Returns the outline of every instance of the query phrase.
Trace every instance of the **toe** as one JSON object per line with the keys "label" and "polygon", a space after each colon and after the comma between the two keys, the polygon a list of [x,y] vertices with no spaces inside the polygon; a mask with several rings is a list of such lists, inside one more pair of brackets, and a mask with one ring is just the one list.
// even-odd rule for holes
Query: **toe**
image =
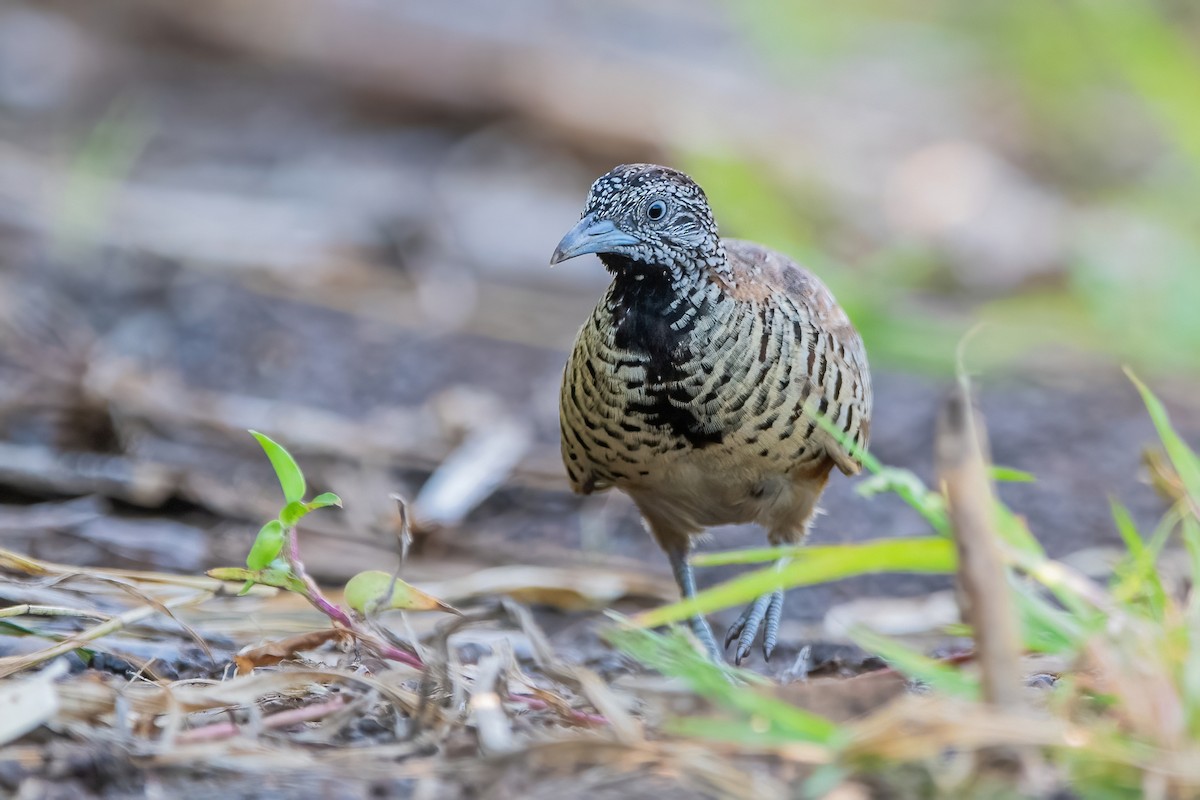
{"label": "toe", "polygon": [[765,615],[765,627],[763,643],[763,652],[765,660],[769,661],[774,651],[777,642],[782,613],[784,596],[781,590],[772,594]]}
{"label": "toe", "polygon": [[751,604],[745,608],[739,617],[727,630],[724,642],[724,648],[727,649],[732,642],[739,637],[746,625],[754,609],[755,604]]}
{"label": "toe", "polygon": [[735,664],[740,666],[741,662],[748,656],[767,610],[772,600],[773,595],[768,594],[757,599],[744,613],[745,620],[740,632],[737,650],[735,656]]}

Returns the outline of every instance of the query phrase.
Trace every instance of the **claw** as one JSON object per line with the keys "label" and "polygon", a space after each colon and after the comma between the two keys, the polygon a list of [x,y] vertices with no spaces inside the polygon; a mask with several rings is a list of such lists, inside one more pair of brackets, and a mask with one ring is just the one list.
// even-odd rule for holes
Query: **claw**
{"label": "claw", "polygon": [[739,617],[727,630],[724,642],[724,649],[728,649],[729,645],[740,635],[748,620],[754,608],[754,604],[748,605]]}
{"label": "claw", "polygon": [[739,665],[749,654],[765,618],[766,626],[764,633],[763,650],[765,658],[769,659],[776,645],[783,604],[783,591],[779,590],[760,597],[744,611],[728,630],[725,639],[726,650],[736,638],[738,643],[734,656],[735,665]]}

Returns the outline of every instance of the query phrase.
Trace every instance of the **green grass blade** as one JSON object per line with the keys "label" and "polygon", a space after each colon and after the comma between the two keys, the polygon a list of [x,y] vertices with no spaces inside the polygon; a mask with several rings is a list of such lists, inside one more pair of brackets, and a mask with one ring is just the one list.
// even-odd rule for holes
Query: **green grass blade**
{"label": "green grass blade", "polygon": [[705,567],[765,563],[774,562],[781,558],[819,553],[832,548],[824,546],[808,547],[802,545],[759,548],[750,548],[709,553],[698,553],[691,556],[689,560],[695,566]]}
{"label": "green grass blade", "polygon": [[1156,568],[1157,555],[1165,541],[1165,535],[1173,526],[1163,526],[1156,534],[1155,539],[1149,546],[1144,543],[1128,510],[1118,502],[1113,499],[1110,503],[1114,522],[1129,552],[1128,558],[1115,569],[1111,592],[1116,602],[1124,605],[1144,601],[1153,619],[1162,622],[1169,599]]}
{"label": "green grass blade", "polygon": [[884,492],[893,492],[924,517],[937,532],[945,536],[950,536],[950,524],[946,513],[944,499],[940,493],[929,490],[913,472],[907,470],[886,467],[867,451],[861,448],[825,415],[818,412],[811,400],[806,409],[818,425],[855,459],[859,460],[872,476],[860,484],[858,492],[867,497]]}
{"label": "green grass blade", "polygon": [[1118,531],[1131,555],[1137,557],[1143,555],[1146,549],[1143,541],[1130,514],[1124,505],[1114,499],[1110,499],[1110,505],[1111,513]]}
{"label": "green grass blade", "polygon": [[939,537],[875,540],[860,544],[828,547],[802,553],[781,568],[773,566],[749,573],[699,593],[693,598],[648,611],[633,617],[635,624],[645,627],[654,627],[748,602],[778,588],[789,588],[833,581],[865,574],[884,572],[903,572],[927,574],[949,574],[955,571],[957,562],[953,542]]}
{"label": "green grass blade", "polygon": [[810,400],[806,406],[805,410],[827,434],[831,436],[850,456],[861,462],[864,468],[870,473],[880,473],[887,468],[866,450],[862,448],[832,421],[824,414],[818,412],[816,403]]}
{"label": "green grass blade", "polygon": [[[606,636],[614,645],[642,663],[665,675],[683,680],[698,694],[756,720],[759,736],[831,745],[840,739],[841,733],[839,726],[827,719],[784,702],[761,687],[731,682],[729,668],[716,665],[694,647],[691,641],[680,630],[662,635],[648,631],[624,626],[608,632]],[[736,736],[737,726],[728,731]]]}
{"label": "green grass blade", "polygon": [[1036,557],[1009,547],[1005,555],[1009,564],[1050,591],[1069,613],[1080,619],[1090,619],[1098,612],[1112,607],[1112,601],[1107,592],[1088,578],[1060,562],[1042,556]]}
{"label": "green grass blade", "polygon": [[1017,587],[1011,594],[1018,613],[1021,625],[1023,644],[1030,651],[1049,654],[1075,654],[1084,644],[1086,631],[1091,630],[1080,624],[1079,618],[1052,605],[1028,587]]}
{"label": "green grass blade", "polygon": [[1194,512],[1200,515],[1200,460],[1174,429],[1164,406],[1148,387],[1138,379],[1131,370],[1126,369],[1126,373],[1140,393],[1170,460],[1179,476],[1188,495]]}
{"label": "green grass blade", "polygon": [[997,534],[1002,541],[1014,548],[1029,558],[1040,559],[1046,558],[1044,549],[1034,536],[1022,518],[1012,512],[1005,504],[996,501],[994,516]]}
{"label": "green grass blade", "polygon": [[979,698],[979,686],[977,680],[950,665],[935,660],[897,641],[860,627],[849,630],[850,638],[862,648],[881,657],[893,668],[909,677],[923,682],[936,690],[957,696],[972,699]]}
{"label": "green grass blade", "polygon": [[861,496],[870,497],[884,493],[894,493],[925,518],[932,528],[941,535],[949,537],[951,533],[949,520],[946,511],[945,499],[940,493],[929,490],[917,476],[909,470],[887,467],[879,467],[872,475],[859,483],[857,491]]}
{"label": "green grass blade", "polygon": [[997,466],[993,465],[990,469],[992,479],[997,482],[1022,483],[1031,483],[1036,482],[1036,478],[1032,473],[1014,468]]}

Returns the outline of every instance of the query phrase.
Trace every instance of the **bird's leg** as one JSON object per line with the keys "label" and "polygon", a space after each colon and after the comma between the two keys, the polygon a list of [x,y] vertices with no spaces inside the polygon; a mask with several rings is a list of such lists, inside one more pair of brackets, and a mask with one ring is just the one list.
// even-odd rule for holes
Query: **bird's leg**
{"label": "bird's leg", "polygon": [[[667,554],[683,598],[688,600],[696,595],[696,588],[693,569],[687,557],[687,549],[675,547],[667,548]],[[722,651],[718,648],[712,629],[703,615],[695,614],[690,621],[693,632],[705,648],[712,659],[719,663],[723,662]]]}
{"label": "bird's leg", "polygon": [[[764,658],[769,661],[776,645],[783,607],[784,593],[781,588],[760,597],[748,607],[728,629],[725,640],[726,649],[737,638],[738,643],[734,658],[735,664],[739,666],[750,652],[753,643],[763,625],[764,619],[766,624],[763,633],[763,650]],[[776,561],[776,569],[780,570],[787,564],[789,559],[784,558]]]}

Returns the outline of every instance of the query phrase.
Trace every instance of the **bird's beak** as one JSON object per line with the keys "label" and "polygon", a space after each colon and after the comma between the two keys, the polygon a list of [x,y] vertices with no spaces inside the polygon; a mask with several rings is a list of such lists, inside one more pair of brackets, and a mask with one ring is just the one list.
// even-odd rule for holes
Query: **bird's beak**
{"label": "bird's beak", "polygon": [[638,244],[641,240],[619,229],[612,221],[605,219],[598,220],[591,214],[587,214],[562,238],[549,261],[552,266],[571,258],[584,254],[613,252],[615,248]]}

